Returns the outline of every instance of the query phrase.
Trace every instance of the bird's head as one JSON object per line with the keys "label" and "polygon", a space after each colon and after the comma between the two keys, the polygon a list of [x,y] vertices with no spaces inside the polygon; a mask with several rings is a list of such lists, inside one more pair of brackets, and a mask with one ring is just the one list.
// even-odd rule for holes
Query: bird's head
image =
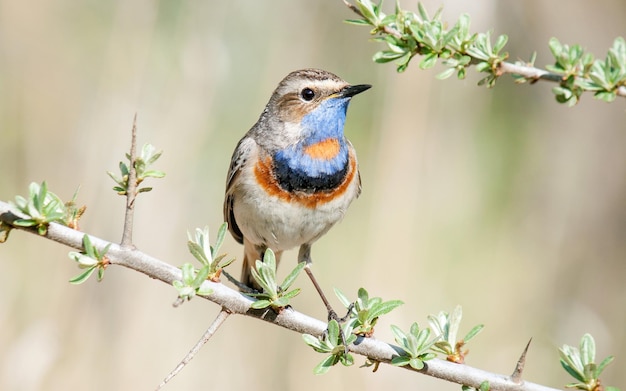
{"label": "bird's head", "polygon": [[279,121],[284,125],[282,130],[285,141],[313,143],[332,138],[342,139],[347,107],[351,98],[355,95],[369,89],[372,85],[351,85],[337,76],[329,72],[317,69],[303,69],[291,73],[282,80],[274,92],[266,108],[265,114]]}

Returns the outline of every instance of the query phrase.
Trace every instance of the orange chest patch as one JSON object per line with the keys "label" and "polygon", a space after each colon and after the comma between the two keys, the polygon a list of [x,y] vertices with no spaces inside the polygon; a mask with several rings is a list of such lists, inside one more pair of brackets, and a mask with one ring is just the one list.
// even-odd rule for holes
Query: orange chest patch
{"label": "orange chest patch", "polygon": [[280,199],[289,203],[295,203],[312,209],[318,206],[332,201],[335,199],[344,195],[349,187],[355,180],[360,182],[356,160],[352,151],[350,153],[349,169],[345,178],[341,184],[331,191],[323,191],[312,193],[308,193],[297,191],[289,192],[281,188],[273,172],[273,166],[271,157],[261,158],[254,167],[254,174],[257,182],[269,195]]}
{"label": "orange chest patch", "polygon": [[310,157],[314,159],[325,160],[330,160],[334,158],[339,154],[340,150],[340,144],[338,139],[334,138],[329,138],[317,143],[307,146],[303,148],[303,152]]}

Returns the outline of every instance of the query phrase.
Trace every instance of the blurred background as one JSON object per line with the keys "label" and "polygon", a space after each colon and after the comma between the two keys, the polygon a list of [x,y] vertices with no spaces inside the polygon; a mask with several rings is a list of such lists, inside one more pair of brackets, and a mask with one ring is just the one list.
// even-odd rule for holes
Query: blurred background
{"label": "blurred background", "polygon": [[[403,299],[406,304],[379,321],[375,337],[392,342],[390,323],[407,330],[414,320],[425,326],[427,315],[464,306],[463,334],[479,322],[487,326],[471,345],[467,363],[488,371],[510,374],[528,339],[533,337],[524,378],[559,388],[571,380],[559,365],[557,348],[565,343],[575,346],[586,331],[595,336],[599,358],[617,355],[603,376],[606,385],[626,386],[626,229],[626,131],[623,98],[609,105],[587,96],[573,109],[555,103],[549,83],[518,86],[504,76],[493,91],[475,85],[480,77],[471,69],[467,81],[435,79],[441,68],[420,72],[415,61],[404,74],[396,74],[394,65],[375,65],[370,58],[381,46],[369,41],[369,29],[342,23],[355,16],[339,1],[141,1],[0,0],[0,200],[26,194],[29,182],[46,180],[51,190],[68,200],[80,185],[79,203],[88,205],[80,229],[107,240],[121,240],[125,200],[114,193],[106,171],[114,171],[128,149],[133,115],[138,114],[139,144],[149,142],[165,152],[156,167],[168,173],[165,179],[148,183],[156,189],[138,199],[134,240],[139,249],[175,265],[193,261],[186,248],[186,232],[209,224],[214,234],[222,220],[223,187],[231,153],[240,137],[255,123],[276,84],[291,70],[314,66],[332,71],[352,83],[371,83],[375,87],[352,101],[345,130],[359,154],[364,191],[341,222],[313,247],[314,270],[327,293],[335,286],[353,298],[361,285],[384,299]],[[109,267],[104,280],[73,287],[67,281],[79,272],[64,247],[15,231],[0,250],[0,390],[153,390],[194,344],[220,310],[216,305],[196,299],[174,310],[175,289],[124,268]],[[298,389],[420,389],[459,390],[459,386],[383,365],[376,374],[359,366],[334,368],[324,376],[313,376],[313,367],[324,358],[303,343],[301,336],[246,317],[232,317],[167,389],[281,390]],[[614,0],[556,2],[499,0],[471,2],[423,1],[431,13],[444,5],[444,18],[453,24],[463,11],[472,17],[472,30],[508,34],[511,59],[528,59],[536,49],[538,67],[552,62],[547,43],[553,36],[568,44],[579,43],[602,59],[626,23],[626,2]],[[293,301],[295,309],[324,319],[324,307],[303,275],[296,284],[305,291]],[[284,276],[295,265],[296,251],[285,255],[280,273]],[[223,250],[239,258],[243,250],[229,236]],[[405,8],[415,7],[414,2],[400,1]],[[229,269],[238,276],[239,261]]]}

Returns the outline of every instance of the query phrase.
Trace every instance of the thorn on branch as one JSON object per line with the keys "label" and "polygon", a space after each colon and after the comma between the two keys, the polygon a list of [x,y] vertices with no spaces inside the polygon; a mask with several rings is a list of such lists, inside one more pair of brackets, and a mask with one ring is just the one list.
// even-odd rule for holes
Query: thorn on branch
{"label": "thorn on branch", "polygon": [[521,384],[522,380],[521,381],[523,371],[525,366],[526,359],[526,355],[528,351],[530,345],[532,341],[532,337],[528,342],[526,346],[516,364],[516,366],[511,376],[510,377],[511,381],[512,381],[517,384]]}

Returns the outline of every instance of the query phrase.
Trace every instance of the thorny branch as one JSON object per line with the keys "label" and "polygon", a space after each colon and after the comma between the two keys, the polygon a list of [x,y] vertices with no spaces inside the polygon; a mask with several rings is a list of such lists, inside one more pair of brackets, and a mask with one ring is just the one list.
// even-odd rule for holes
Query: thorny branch
{"label": "thorny branch", "polygon": [[[564,82],[564,76],[541,69],[530,65],[526,65],[504,61],[498,63],[496,71],[497,77],[506,74],[517,75],[533,83],[541,80],[559,83]],[[380,31],[398,39],[402,39],[402,33],[391,26],[385,25],[380,27]],[[342,0],[345,5],[353,12],[361,18],[366,19],[362,12],[353,4],[346,0]],[[617,96],[626,97],[626,86],[619,86],[615,92]]]}
{"label": "thorny branch", "polygon": [[[253,317],[280,326],[298,333],[306,333],[314,335],[322,335],[328,325],[324,322],[293,310],[284,311],[280,314],[256,311],[250,308],[252,299],[220,283],[205,281],[204,284],[208,284],[213,293],[207,296],[200,296],[217,304],[230,313]],[[426,366],[418,372],[448,381],[477,388],[485,381],[489,382],[490,390],[541,391],[558,391],[556,389],[533,383],[519,380],[515,381],[509,376],[492,373],[462,364],[458,364],[438,359],[426,361]],[[180,269],[133,248],[125,247],[89,235],[94,246],[100,250],[109,245],[107,255],[112,265],[124,266],[171,285],[174,280],[179,280],[183,277]],[[359,337],[355,343],[350,346],[350,351],[368,358],[371,362],[390,363],[392,358],[400,353],[400,348],[372,338]],[[78,250],[82,250],[82,241],[85,233],[51,222],[45,236],[37,235],[36,227],[14,227],[34,234]],[[10,225],[17,219],[23,217],[7,203],[0,201],[0,221]],[[409,366],[404,366],[405,369],[414,370]]]}

